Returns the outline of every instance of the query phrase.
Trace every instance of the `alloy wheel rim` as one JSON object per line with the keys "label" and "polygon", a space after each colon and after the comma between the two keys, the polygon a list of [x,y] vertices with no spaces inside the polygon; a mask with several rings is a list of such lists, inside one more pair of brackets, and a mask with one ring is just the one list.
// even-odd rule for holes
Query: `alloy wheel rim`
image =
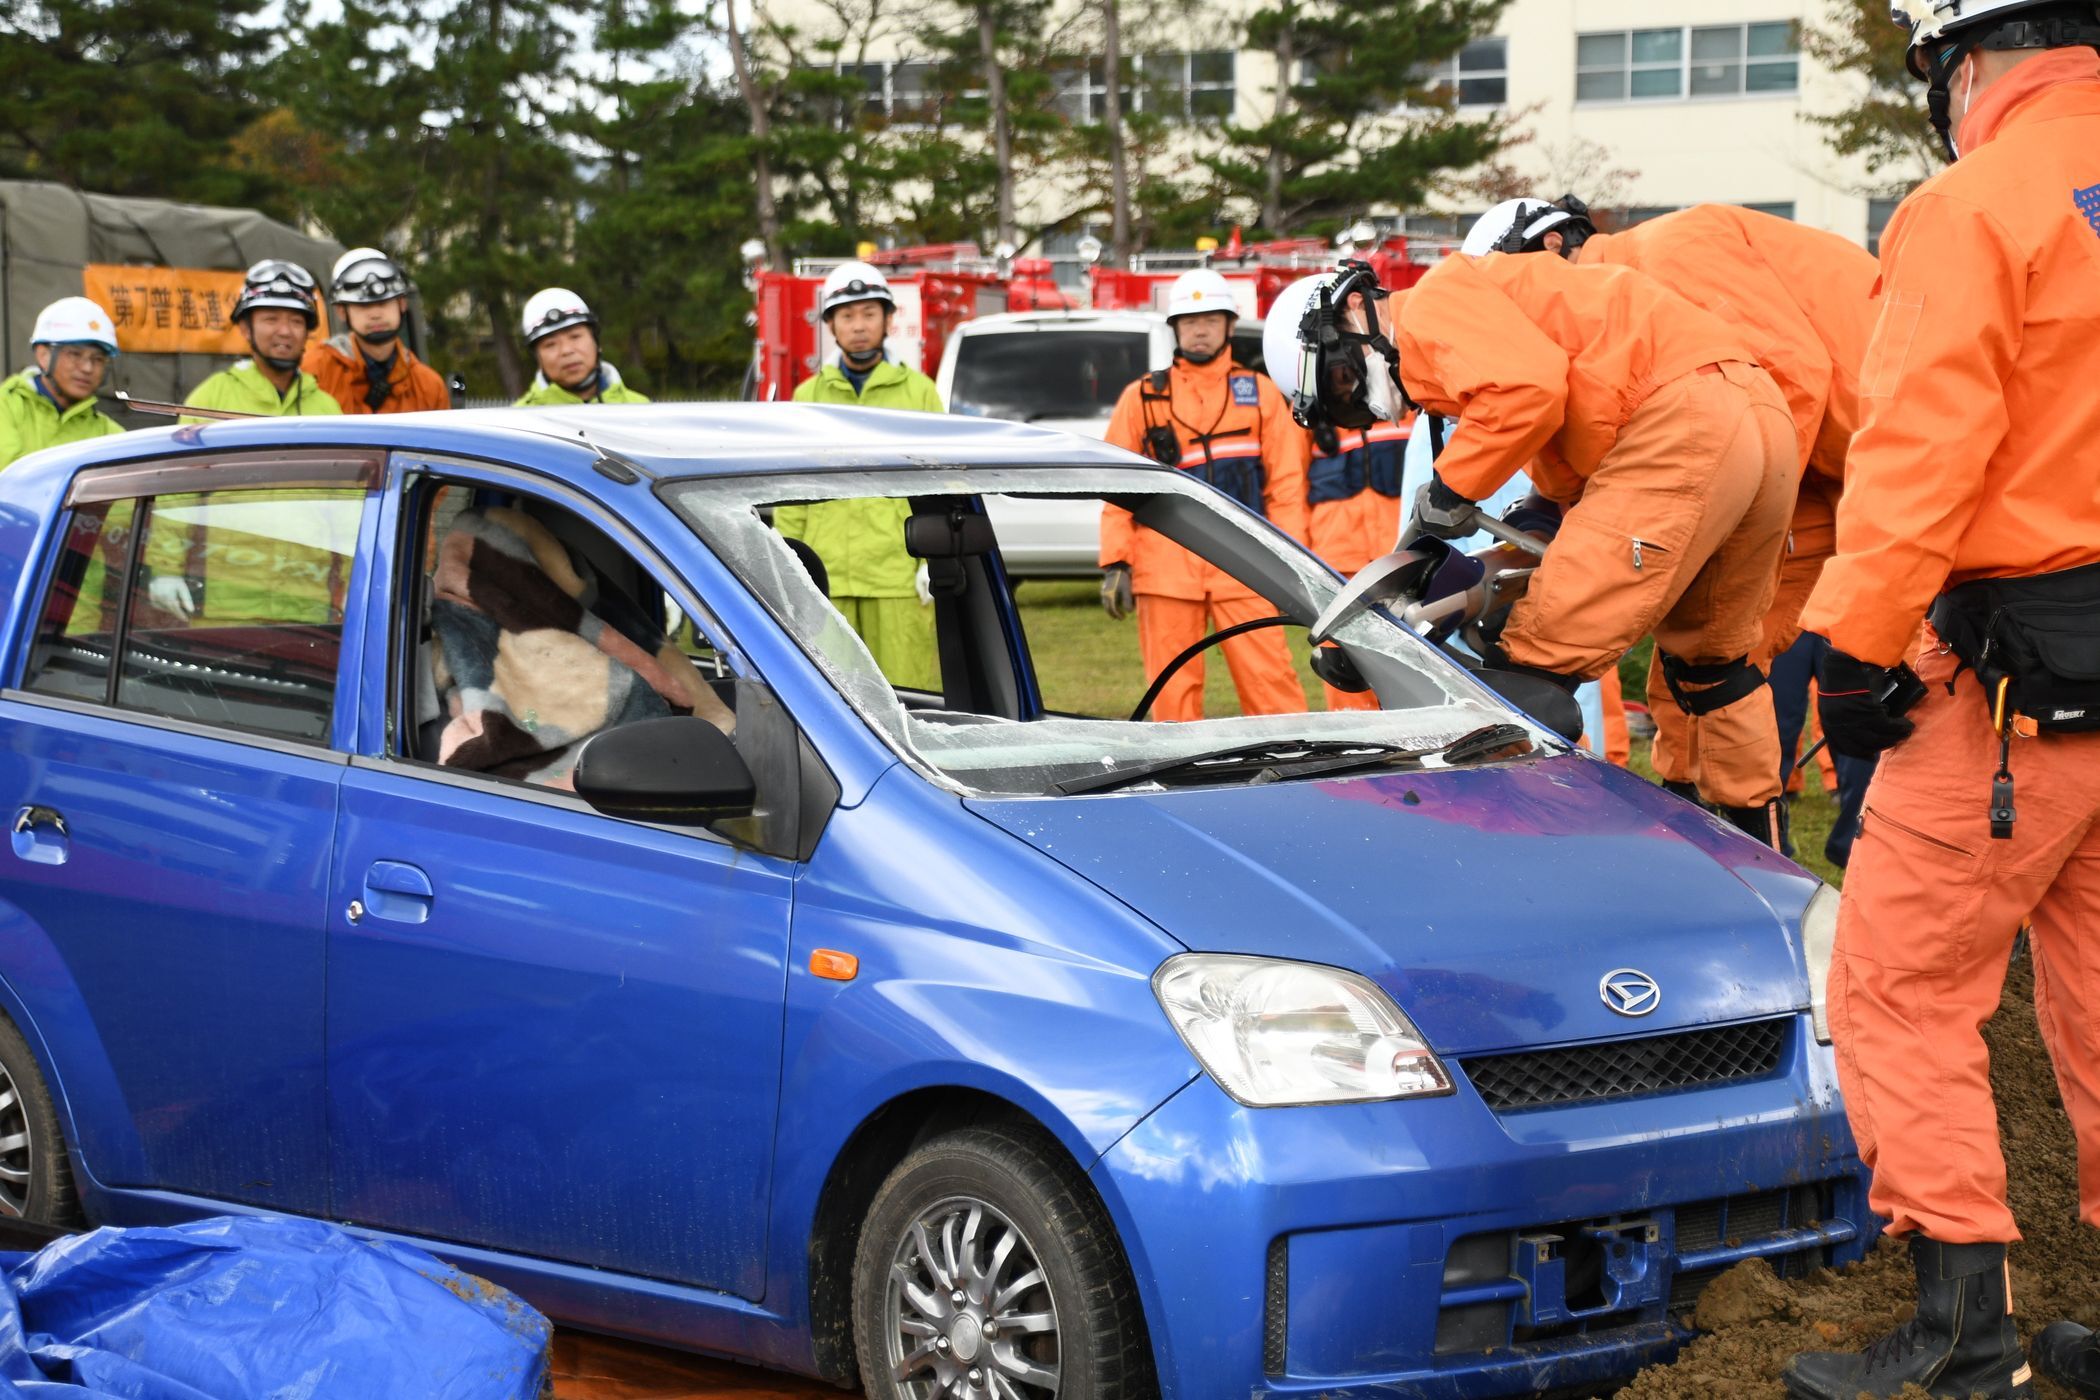
{"label": "alloy wheel rim", "polygon": [[18,1086],[4,1067],[0,1067],[0,1216],[25,1217],[31,1186],[32,1143],[30,1127]]}
{"label": "alloy wheel rim", "polygon": [[1035,1246],[1011,1220],[986,1202],[968,1197],[951,1197],[921,1212],[902,1236],[893,1255],[885,1304],[886,1360],[899,1391],[915,1400],[1053,1400],[1061,1391],[1061,1351],[1057,1309]]}

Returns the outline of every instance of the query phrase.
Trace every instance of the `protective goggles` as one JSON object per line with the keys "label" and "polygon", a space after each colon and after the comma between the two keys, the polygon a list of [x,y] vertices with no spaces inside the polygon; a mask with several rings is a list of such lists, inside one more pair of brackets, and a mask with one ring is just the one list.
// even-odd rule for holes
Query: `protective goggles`
{"label": "protective goggles", "polygon": [[361,304],[395,299],[407,296],[408,288],[405,278],[393,264],[381,259],[356,264],[335,281],[333,290],[336,301],[343,303]]}
{"label": "protective goggles", "polygon": [[297,264],[280,260],[267,260],[252,267],[245,278],[244,293],[252,297],[273,296],[310,297],[315,293],[317,285],[311,274]]}
{"label": "protective goggles", "polygon": [[596,325],[595,317],[585,308],[574,306],[552,308],[526,330],[526,338],[530,344],[556,331],[576,325]]}
{"label": "protective goggles", "polygon": [[[1298,390],[1291,395],[1292,415],[1300,425],[1317,432],[1324,428],[1358,431],[1397,417],[1392,400],[1398,385],[1397,354],[1388,340],[1376,330],[1374,302],[1389,295],[1366,263],[1344,262],[1337,277],[1308,301],[1297,335],[1302,355]],[[1348,322],[1350,297],[1362,296],[1366,330],[1358,330]]]}

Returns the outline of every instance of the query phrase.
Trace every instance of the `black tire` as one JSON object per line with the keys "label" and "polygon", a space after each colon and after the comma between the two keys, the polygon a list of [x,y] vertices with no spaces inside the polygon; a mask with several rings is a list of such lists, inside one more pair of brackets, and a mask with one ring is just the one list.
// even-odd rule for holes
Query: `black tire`
{"label": "black tire", "polygon": [[[856,1351],[868,1400],[1070,1400],[1155,1400],[1157,1388],[1150,1346],[1136,1289],[1112,1222],[1082,1173],[1041,1129],[973,1127],[942,1134],[917,1147],[891,1172],[868,1209],[856,1253],[853,1292]],[[964,1284],[965,1303],[959,1306],[939,1286],[943,1278]],[[968,1267],[948,1275],[948,1254],[968,1257]],[[934,1268],[927,1268],[921,1238],[934,1250]]]}
{"label": "black tire", "polygon": [[69,1227],[80,1223],[80,1211],[65,1144],[52,1098],[26,1041],[11,1022],[0,1016],[0,1134],[0,1215],[53,1226]]}

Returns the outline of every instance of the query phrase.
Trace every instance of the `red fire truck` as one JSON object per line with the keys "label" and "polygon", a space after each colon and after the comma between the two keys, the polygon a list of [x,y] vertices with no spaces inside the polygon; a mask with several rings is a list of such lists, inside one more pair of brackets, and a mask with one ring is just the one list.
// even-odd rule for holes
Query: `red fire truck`
{"label": "red fire truck", "polygon": [[[884,270],[898,303],[889,348],[895,358],[937,375],[946,343],[956,326],[979,315],[1013,311],[1076,310],[1075,298],[1055,282],[1049,258],[996,259],[967,242],[865,252],[864,260]],[[1208,264],[1234,284],[1243,318],[1261,317],[1285,285],[1308,273],[1332,267],[1338,252],[1323,239],[1307,238],[1243,245],[1237,228],[1222,248],[1141,254],[1129,270],[1093,264],[1087,268],[1085,305],[1097,310],[1161,310],[1169,284],[1185,270]],[[790,273],[753,266],[756,342],[743,396],[750,400],[785,399],[832,354],[833,344],[815,309],[822,278],[844,258],[799,259]],[[1414,260],[1406,238],[1394,235],[1358,255],[1373,264],[1383,284],[1396,290],[1412,286],[1428,269]],[[1424,250],[1434,259],[1448,249]]]}

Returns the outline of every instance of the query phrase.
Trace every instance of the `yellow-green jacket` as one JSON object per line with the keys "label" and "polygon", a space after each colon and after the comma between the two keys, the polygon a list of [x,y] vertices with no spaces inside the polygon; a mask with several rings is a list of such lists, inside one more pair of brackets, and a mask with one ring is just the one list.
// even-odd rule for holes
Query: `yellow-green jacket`
{"label": "yellow-green jacket", "polygon": [[[322,491],[309,499],[279,492],[266,507],[247,506],[245,518],[256,522],[257,533],[183,520],[224,497],[237,497],[239,492],[206,493],[158,499],[144,554],[153,575],[187,577],[198,605],[191,625],[226,625],[251,622],[324,624],[337,620],[348,559],[335,552],[296,542],[311,537],[332,492]],[[342,408],[305,372],[284,395],[247,358],[198,384],[185,401],[187,405],[274,416],[339,416]]]}
{"label": "yellow-green jacket", "polygon": [[0,469],[29,453],[51,446],[78,442],[121,432],[121,427],[95,407],[97,401],[92,395],[62,411],[38,386],[39,370],[30,367],[0,383]]}
{"label": "yellow-green jacket", "polygon": [[[292,388],[282,395],[249,359],[243,359],[200,383],[184,401],[189,406],[272,416],[321,416],[341,414],[340,405],[321,387],[313,375],[302,371]],[[186,419],[189,423],[209,420]]]}
{"label": "yellow-green jacket", "polygon": [[610,363],[600,361],[601,381],[600,390],[596,399],[586,400],[564,387],[548,380],[544,374],[537,376],[531,389],[514,402],[516,407],[553,406],[570,406],[591,403],[616,404],[641,404],[651,402],[648,397],[625,385],[618,372]]}
{"label": "yellow-green jacket", "polygon": [[[903,498],[865,498],[776,508],[772,524],[782,535],[803,540],[817,552],[827,569],[831,595],[838,597],[914,597],[918,562],[905,552],[903,540],[904,523],[912,508]],[[826,365],[818,374],[796,386],[795,402],[945,412],[933,380],[915,369],[887,360],[874,367],[859,393],[836,365]]]}

